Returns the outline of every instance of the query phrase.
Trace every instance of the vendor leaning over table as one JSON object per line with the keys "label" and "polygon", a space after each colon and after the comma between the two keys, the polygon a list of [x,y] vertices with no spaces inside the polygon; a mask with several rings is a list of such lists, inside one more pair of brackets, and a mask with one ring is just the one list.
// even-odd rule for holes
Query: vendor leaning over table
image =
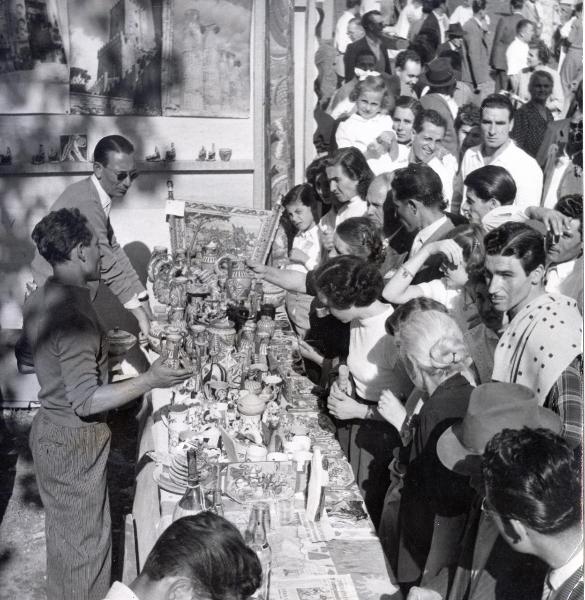
{"label": "vendor leaning over table", "polygon": [[30,442],[38,486],[44,507],[47,551],[47,600],[102,600],[111,584],[111,523],[106,477],[106,464],[109,452],[110,431],[106,423],[107,411],[125,405],[153,388],[170,387],[188,378],[191,371],[170,369],[157,360],[145,374],[116,384],[108,384],[108,347],[107,338],[92,305],[88,283],[99,280],[101,261],[99,239],[89,226],[89,220],[76,209],[62,209],[47,214],[34,228],[32,237],[41,256],[52,266],[53,275],[28,298],[24,307],[24,329],[30,343],[40,388],[39,399],[41,406],[32,424]]}
{"label": "vendor leaning over table", "polygon": [[[127,193],[138,174],[135,163],[134,148],[130,141],[119,135],[112,135],[102,138],[95,146],[93,158],[93,175],[66,188],[49,210],[58,210],[62,208],[78,208],[88,220],[89,225],[96,234],[99,242],[101,258],[101,268],[99,280],[105,282],[125,308],[132,312],[138,321],[142,334],[147,335],[149,331],[149,321],[153,319],[146,290],[124,251],[120,246],[114,234],[110,221],[110,214],[112,203],[121,200]],[[40,287],[51,273],[51,267],[37,251],[31,266],[35,282]],[[92,301],[97,294],[98,280],[90,285]]]}

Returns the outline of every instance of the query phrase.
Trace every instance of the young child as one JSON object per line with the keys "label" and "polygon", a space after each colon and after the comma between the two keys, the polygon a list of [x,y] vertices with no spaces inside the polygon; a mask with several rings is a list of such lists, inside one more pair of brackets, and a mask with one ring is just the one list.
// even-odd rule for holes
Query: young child
{"label": "young child", "polygon": [[[318,226],[321,202],[317,194],[310,184],[302,184],[294,187],[287,193],[282,202],[288,221],[295,233],[290,247],[289,256],[290,265],[286,269],[296,270],[305,273],[316,268],[319,264],[321,259],[321,246]],[[294,292],[287,292],[286,305],[290,320],[299,336],[303,338],[309,328],[309,308],[313,297],[306,294]]]}
{"label": "young child", "polygon": [[[452,230],[444,239],[426,244],[411,258],[402,265],[385,286],[382,297],[394,304],[402,304],[413,298],[422,296],[436,300],[444,304],[463,332],[479,323],[479,316],[472,296],[466,288],[469,278],[469,274],[479,269],[484,260],[483,231],[478,225],[462,225]],[[428,259],[434,254],[444,254],[444,260],[442,270],[444,274],[443,278],[411,286],[412,280]]]}
{"label": "young child", "polygon": [[393,128],[393,122],[388,113],[393,107],[393,99],[382,77],[369,75],[358,82],[350,95],[350,100],[355,101],[356,111],[346,120],[340,123],[336,133],[336,141],[339,148],[353,146],[359,149],[368,161],[369,166],[376,175],[385,172],[398,155],[398,143]]}

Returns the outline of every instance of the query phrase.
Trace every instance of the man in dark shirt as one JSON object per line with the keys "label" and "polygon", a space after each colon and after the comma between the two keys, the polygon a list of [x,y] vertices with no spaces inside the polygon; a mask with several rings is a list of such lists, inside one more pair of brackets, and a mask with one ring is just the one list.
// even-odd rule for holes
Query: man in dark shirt
{"label": "man in dark shirt", "polygon": [[107,338],[92,305],[87,284],[100,278],[100,249],[97,236],[88,226],[87,218],[76,209],[63,208],[46,216],[35,226],[32,235],[41,256],[52,266],[53,275],[29,297],[24,307],[24,330],[30,343],[40,387],[39,398],[41,406],[32,424],[30,442],[39,490],[45,511],[45,525],[47,548],[47,600],[101,600],[109,589],[111,566],[111,525],[106,478],[106,466],[110,442],[110,431],[105,421],[108,410],[123,406],[155,387],[170,387],[190,377],[190,371],[169,369],[158,359],[145,374],[116,384],[108,384],[108,347]]}

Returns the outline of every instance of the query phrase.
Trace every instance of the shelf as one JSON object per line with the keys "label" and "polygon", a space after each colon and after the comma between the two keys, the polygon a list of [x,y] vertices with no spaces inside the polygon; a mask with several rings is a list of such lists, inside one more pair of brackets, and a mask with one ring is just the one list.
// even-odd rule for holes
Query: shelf
{"label": "shelf", "polygon": [[[220,160],[212,161],[174,161],[170,162],[162,161],[137,161],[137,169],[141,172],[167,172],[190,173],[213,173],[217,172],[228,173],[254,173],[254,162],[250,159],[240,159],[225,162]],[[45,163],[38,165],[27,164],[23,165],[0,165],[0,177],[20,175],[41,176],[76,174],[89,174],[93,173],[92,163],[86,162],[58,162],[54,163]]]}

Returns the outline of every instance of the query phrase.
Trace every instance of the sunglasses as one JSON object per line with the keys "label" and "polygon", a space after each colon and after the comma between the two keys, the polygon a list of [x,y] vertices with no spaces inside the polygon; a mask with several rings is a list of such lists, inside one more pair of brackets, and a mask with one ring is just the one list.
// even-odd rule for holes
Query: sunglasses
{"label": "sunglasses", "polygon": [[129,178],[132,182],[137,178],[139,174],[137,170],[127,171],[116,171],[102,164],[102,167],[111,171],[115,174],[118,182],[122,182]]}

